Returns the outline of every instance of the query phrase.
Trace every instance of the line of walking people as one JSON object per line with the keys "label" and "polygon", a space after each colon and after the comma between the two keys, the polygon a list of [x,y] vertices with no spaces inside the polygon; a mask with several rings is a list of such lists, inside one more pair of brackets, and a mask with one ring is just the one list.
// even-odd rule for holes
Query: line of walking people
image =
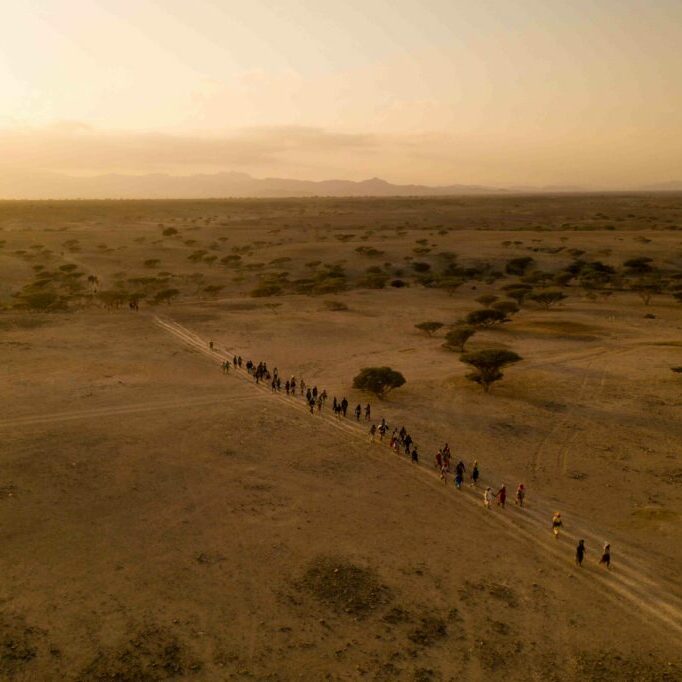
{"label": "line of walking people", "polygon": [[[236,370],[244,367],[257,384],[269,382],[273,393],[279,393],[283,389],[287,396],[295,397],[298,389],[298,395],[305,399],[311,415],[322,413],[328,399],[328,392],[324,389],[320,391],[317,386],[307,386],[304,379],[293,376],[283,382],[277,366],[270,371],[265,361],[255,363],[250,360],[244,361],[241,355],[233,355],[231,366]],[[396,454],[404,453],[415,464],[419,464],[420,458],[417,445],[404,426],[393,428],[388,446]],[[452,454],[448,442],[435,453],[434,465],[442,482],[447,484],[449,474],[453,471],[451,467]],[[506,507],[507,495],[506,486],[503,482],[495,493],[491,486],[486,486],[483,492],[483,504],[486,509],[490,509],[494,502],[502,509]],[[382,417],[379,423],[371,423],[369,430],[370,442],[383,443],[389,429],[386,419]],[[339,401],[335,395],[332,400],[332,409],[335,416],[340,419],[348,417],[349,401],[345,396]],[[357,404],[352,413],[357,421],[371,422],[371,404]],[[454,467],[454,486],[461,491],[467,469],[461,458]],[[474,459],[469,474],[471,487],[478,487],[480,472],[478,461]],[[520,508],[524,507],[526,492],[525,483],[519,483],[516,490],[514,502]],[[599,564],[611,569],[611,550],[609,542],[604,544]],[[552,530],[554,537],[558,539],[563,523],[560,512],[555,512],[552,519]],[[586,551],[584,539],[580,539],[576,548],[575,561],[578,566],[582,566]],[[230,360],[225,360],[222,364],[223,373],[228,374],[230,370]],[[211,340],[208,347],[213,351],[214,345]]]}

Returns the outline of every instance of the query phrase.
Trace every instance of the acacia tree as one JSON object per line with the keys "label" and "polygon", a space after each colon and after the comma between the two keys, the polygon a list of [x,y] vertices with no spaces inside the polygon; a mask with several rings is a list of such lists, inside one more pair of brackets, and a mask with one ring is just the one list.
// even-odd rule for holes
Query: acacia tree
{"label": "acacia tree", "polygon": [[508,300],[502,300],[492,304],[491,308],[501,312],[507,316],[515,314],[519,312],[519,307],[514,301]]}
{"label": "acacia tree", "polygon": [[508,321],[507,315],[499,310],[485,309],[473,311],[466,316],[465,321],[470,325],[476,327],[490,327]]}
{"label": "acacia tree", "polygon": [[546,290],[530,295],[529,298],[540,305],[547,309],[556,304],[562,301],[566,298],[566,294],[560,291],[554,290]]}
{"label": "acacia tree", "polygon": [[508,297],[515,300],[521,306],[526,297],[531,293],[532,289],[531,285],[520,283],[515,283],[502,287]]}
{"label": "acacia tree", "polygon": [[448,332],[445,337],[445,342],[442,346],[449,350],[453,350],[463,352],[465,343],[477,332],[474,326],[460,324],[449,331]]}
{"label": "acacia tree", "polygon": [[404,376],[399,372],[385,366],[383,367],[371,367],[361,369],[358,375],[353,379],[353,387],[357,389],[368,391],[375,394],[377,397],[382,398],[393,389],[398,388],[406,383]]}
{"label": "acacia tree", "polygon": [[510,364],[523,360],[519,355],[512,351],[501,349],[486,349],[463,354],[460,358],[461,361],[473,367],[473,371],[466,375],[466,378],[480,384],[485,392],[489,392],[491,385],[495,382],[503,378],[502,368]]}
{"label": "acacia tree", "polygon": [[421,331],[424,331],[428,336],[432,336],[436,332],[444,326],[444,324],[440,322],[436,321],[428,321],[416,324],[415,327]]}
{"label": "acacia tree", "polygon": [[652,277],[645,279],[640,279],[633,283],[631,287],[633,291],[635,291],[641,299],[644,305],[649,305],[652,297],[656,294],[660,294],[662,290],[661,283]]}
{"label": "acacia tree", "polygon": [[463,283],[463,280],[455,277],[450,276],[446,276],[441,278],[438,282],[438,287],[446,292],[449,296],[453,296],[459,288]]}
{"label": "acacia tree", "polygon": [[476,298],[475,300],[486,308],[490,308],[499,298],[497,295],[491,294],[485,294]]}

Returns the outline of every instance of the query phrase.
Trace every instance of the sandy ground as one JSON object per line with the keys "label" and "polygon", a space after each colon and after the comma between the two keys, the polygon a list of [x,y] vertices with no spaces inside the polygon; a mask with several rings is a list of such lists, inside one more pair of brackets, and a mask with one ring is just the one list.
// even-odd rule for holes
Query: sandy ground
{"label": "sandy ground", "polygon": [[[252,275],[237,283],[215,266],[185,262],[196,245],[150,245],[171,216],[217,215],[224,209],[211,203],[3,208],[2,292],[8,298],[32,276],[33,261],[17,253],[32,243],[48,245],[54,258],[76,264],[105,281],[138,274],[143,259],[162,249],[170,270],[206,271],[226,288],[216,297],[185,290],[173,305],[143,306],[139,312],[78,307],[61,314],[7,310],[0,315],[0,355],[3,386],[0,418],[0,680],[319,679],[482,680],[674,680],[682,677],[680,381],[669,367],[682,364],[682,308],[666,295],[646,306],[630,292],[592,302],[569,286],[567,301],[549,311],[528,305],[502,328],[478,332],[469,348],[510,347],[523,357],[487,395],[465,378],[466,367],[442,347],[442,333],[430,339],[412,327],[424,319],[452,322],[476,306],[472,299],[498,284],[464,283],[455,296],[413,285],[407,288],[251,299]],[[662,262],[679,266],[680,238],[673,230],[578,232],[456,229],[439,236],[437,213],[457,209],[417,201],[408,220],[430,223],[386,233],[381,260],[399,261],[422,235],[468,258],[506,259],[530,250],[567,244],[616,263],[645,251]],[[352,406],[370,398],[351,388],[352,378],[365,365],[390,365],[404,373],[407,383],[383,401],[372,399],[374,418],[408,426],[423,458],[418,467],[367,437],[367,424],[307,413],[301,400],[273,394],[242,373],[222,374],[218,363],[236,352],[348,398]],[[258,247],[263,261],[287,257],[287,269],[305,269],[304,261],[347,259],[346,267],[360,269],[359,238],[341,241],[332,237],[363,213],[365,225],[393,220],[386,202],[354,204],[354,214],[328,217],[333,226],[315,230],[292,224],[292,211],[322,215],[315,201],[276,209],[265,201],[258,229],[243,223],[253,208],[247,201],[228,206],[243,222],[200,220],[201,228],[185,227],[206,245],[223,234],[231,245],[261,238],[284,242]],[[446,441],[467,466],[479,459],[483,484],[528,487],[527,508],[483,509],[480,491],[441,483],[433,467],[433,452]],[[468,221],[517,213],[532,225],[550,216],[559,225],[590,215],[597,199],[580,199],[590,205],[472,205]],[[603,214],[650,216],[666,224],[678,204],[642,200],[603,209]],[[613,544],[614,570],[597,566],[601,543]],[[554,510],[564,515],[565,531],[558,541],[548,527]],[[585,538],[588,550],[585,566],[573,564],[577,537]],[[325,301],[344,301],[348,311],[329,311]],[[551,265],[555,254],[529,251]]]}

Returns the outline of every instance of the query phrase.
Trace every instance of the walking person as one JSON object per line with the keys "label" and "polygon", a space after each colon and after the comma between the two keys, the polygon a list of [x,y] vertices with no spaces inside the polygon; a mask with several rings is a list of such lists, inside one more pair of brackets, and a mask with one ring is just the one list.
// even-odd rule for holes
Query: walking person
{"label": "walking person", "polygon": [[555,539],[558,539],[560,531],[563,525],[560,512],[555,512],[552,519],[552,531],[554,535]]}
{"label": "walking person", "polygon": [[344,418],[345,417],[347,416],[348,403],[348,400],[344,397],[341,402],[341,410]]}
{"label": "walking person", "polygon": [[457,470],[455,474],[455,485],[458,490],[460,490],[462,485],[463,479],[463,472],[459,470]]}
{"label": "walking person", "polygon": [[420,463],[419,462],[419,457],[418,452],[416,446],[415,446],[411,454],[411,461],[416,464]]}
{"label": "walking person", "polygon": [[523,508],[524,504],[525,496],[525,487],[523,483],[520,483],[517,489],[515,502],[519,507]]}
{"label": "walking person", "polygon": [[489,485],[484,492],[483,499],[485,508],[490,509],[493,497],[492,489]]}
{"label": "walking person", "polygon": [[576,548],[576,563],[580,568],[582,565],[586,551],[584,540],[580,539]]}
{"label": "walking person", "polygon": [[497,502],[498,506],[501,506],[504,510],[506,502],[506,487],[504,483],[503,483],[498,491],[495,496],[497,498]]}
{"label": "walking person", "polygon": [[[370,435],[370,440],[373,444],[375,441],[375,437],[377,429],[376,425],[372,424],[369,431]],[[337,411],[339,406],[335,406],[335,411]]]}
{"label": "walking person", "polygon": [[447,475],[448,471],[444,464],[440,468],[440,480],[445,484],[447,484]]}
{"label": "walking person", "polygon": [[356,422],[357,421],[359,422],[361,417],[362,409],[360,404],[358,404],[355,409]]}
{"label": "walking person", "polygon": [[611,552],[609,543],[605,543],[603,549],[599,564],[604,566],[610,570],[611,566]]}
{"label": "walking person", "polygon": [[477,460],[474,460],[471,473],[471,486],[476,487],[478,482],[479,476],[479,469]]}
{"label": "walking person", "polygon": [[368,421],[370,420],[371,416],[371,408],[369,403],[367,403],[365,409],[365,420]]}

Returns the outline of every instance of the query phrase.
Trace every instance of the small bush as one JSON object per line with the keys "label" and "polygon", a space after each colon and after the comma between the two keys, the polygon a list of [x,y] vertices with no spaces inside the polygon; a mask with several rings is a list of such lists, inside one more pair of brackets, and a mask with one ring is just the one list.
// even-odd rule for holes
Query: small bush
{"label": "small bush", "polygon": [[441,329],[444,325],[443,323],[436,321],[428,321],[416,324],[415,323],[415,327],[421,331],[425,332],[428,336],[432,336],[436,332]]}

